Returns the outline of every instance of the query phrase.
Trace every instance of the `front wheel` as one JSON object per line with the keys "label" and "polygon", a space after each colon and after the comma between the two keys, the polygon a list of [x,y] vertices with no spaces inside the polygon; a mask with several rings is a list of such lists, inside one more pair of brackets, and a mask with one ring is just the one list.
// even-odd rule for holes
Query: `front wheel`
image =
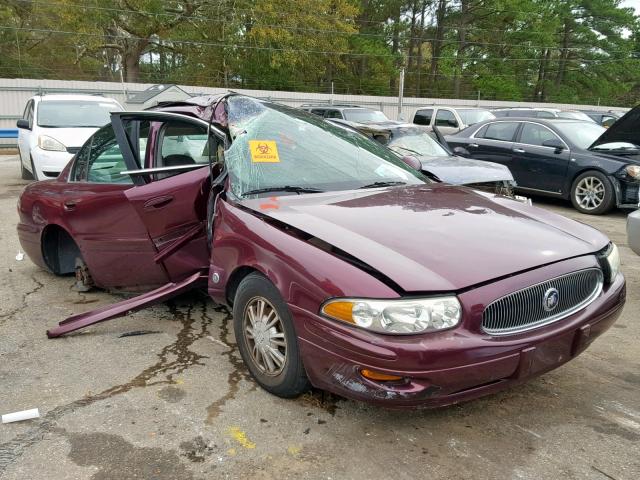
{"label": "front wheel", "polygon": [[276,287],[265,277],[257,273],[253,273],[244,278],[238,287],[235,297],[233,309],[234,331],[240,354],[255,380],[266,390],[275,395],[286,398],[296,397],[308,389],[309,384],[300,355],[298,343],[291,314],[287,306]]}
{"label": "front wheel", "polygon": [[613,208],[615,204],[615,194],[613,184],[606,175],[598,171],[587,171],[578,176],[573,183],[571,191],[571,200],[574,207],[582,213],[597,215],[605,214]]}
{"label": "front wheel", "polygon": [[[19,153],[19,158],[21,174],[21,178],[24,180],[33,180],[34,178],[33,174],[27,169],[26,169],[22,160],[22,157]],[[31,163],[33,169],[33,163],[31,159]]]}

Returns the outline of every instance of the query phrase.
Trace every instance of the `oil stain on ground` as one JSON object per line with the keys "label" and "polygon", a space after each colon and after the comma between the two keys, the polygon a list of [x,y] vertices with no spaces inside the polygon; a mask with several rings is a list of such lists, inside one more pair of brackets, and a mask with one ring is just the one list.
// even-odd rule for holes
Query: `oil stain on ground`
{"label": "oil stain on ground", "polygon": [[137,447],[118,435],[102,433],[64,433],[72,448],[68,456],[76,465],[88,467],[90,466],[97,467],[98,471],[90,478],[93,480],[107,480],[132,478],[162,480],[188,480],[194,478],[191,472],[185,467],[176,453],[159,448]]}
{"label": "oil stain on ground", "polygon": [[236,343],[229,343],[229,325],[232,320],[232,316],[226,307],[222,306],[218,306],[213,310],[226,316],[221,321],[219,332],[219,340],[230,347],[224,354],[231,365],[232,369],[229,373],[227,378],[228,390],[223,396],[211,403],[207,409],[207,417],[205,423],[211,425],[219,415],[228,401],[234,399],[239,390],[239,384],[241,380],[249,381],[252,386],[251,389],[255,390],[255,384],[249,375],[245,365],[239,355]]}

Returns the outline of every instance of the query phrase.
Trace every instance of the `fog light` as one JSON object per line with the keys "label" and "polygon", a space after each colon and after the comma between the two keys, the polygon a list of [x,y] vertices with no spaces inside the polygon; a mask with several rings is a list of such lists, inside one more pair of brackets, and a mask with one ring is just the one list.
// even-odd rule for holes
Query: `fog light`
{"label": "fog light", "polygon": [[362,369],[360,373],[364,377],[372,380],[379,381],[398,381],[403,379],[403,377],[395,375],[392,375],[368,369]]}

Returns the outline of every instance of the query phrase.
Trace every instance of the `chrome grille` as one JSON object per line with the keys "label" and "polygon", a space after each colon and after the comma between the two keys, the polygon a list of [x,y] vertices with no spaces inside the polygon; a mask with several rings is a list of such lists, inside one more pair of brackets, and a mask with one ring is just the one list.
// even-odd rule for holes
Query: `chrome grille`
{"label": "chrome grille", "polygon": [[[486,307],[483,314],[482,327],[485,332],[492,335],[505,335],[518,333],[552,323],[568,316],[591,303],[601,292],[603,281],[602,270],[593,268],[570,273],[523,289],[505,296],[493,302]],[[557,290],[558,300],[556,307],[549,311],[543,306],[546,293],[553,289]]]}

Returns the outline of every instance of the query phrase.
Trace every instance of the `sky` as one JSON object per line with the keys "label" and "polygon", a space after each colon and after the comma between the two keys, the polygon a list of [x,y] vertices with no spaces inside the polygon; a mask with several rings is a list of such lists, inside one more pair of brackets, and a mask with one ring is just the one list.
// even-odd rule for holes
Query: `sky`
{"label": "sky", "polygon": [[635,8],[636,12],[640,14],[640,0],[624,0],[622,3],[623,6]]}

